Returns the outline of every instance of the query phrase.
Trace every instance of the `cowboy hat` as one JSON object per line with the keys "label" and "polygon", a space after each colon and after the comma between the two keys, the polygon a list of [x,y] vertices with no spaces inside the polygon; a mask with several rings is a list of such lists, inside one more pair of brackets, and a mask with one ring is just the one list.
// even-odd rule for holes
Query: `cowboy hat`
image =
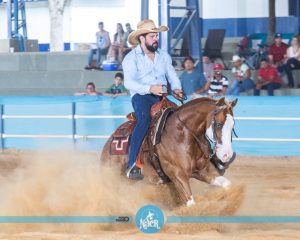
{"label": "cowboy hat", "polygon": [[147,19],[140,21],[137,25],[137,30],[135,30],[129,34],[128,38],[128,42],[132,45],[134,45],[138,43],[138,37],[143,34],[150,33],[154,33],[167,31],[170,29],[166,26],[162,26],[156,27],[155,23],[152,21],[154,20]]}
{"label": "cowboy hat", "polygon": [[234,62],[232,63],[242,60],[240,56],[236,55],[235,54],[232,58],[232,61],[230,62]]}

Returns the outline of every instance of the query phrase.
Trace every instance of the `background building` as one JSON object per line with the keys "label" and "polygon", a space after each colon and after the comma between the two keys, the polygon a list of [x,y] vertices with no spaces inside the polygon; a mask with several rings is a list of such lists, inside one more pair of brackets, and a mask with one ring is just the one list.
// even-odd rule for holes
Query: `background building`
{"label": "background building", "polygon": [[[116,24],[119,22],[124,24],[128,22],[135,28],[136,24],[140,19],[141,13],[141,0],[72,0],[65,9],[64,18],[64,41],[66,44],[66,49],[76,49],[79,43],[89,43],[94,42],[98,22],[102,20],[105,24],[105,29],[109,31],[112,38],[116,30]],[[244,36],[252,33],[267,32],[268,28],[268,0],[199,0],[200,14],[199,19],[202,37],[207,37],[208,29],[217,28],[222,28],[226,29],[226,37],[235,37]],[[26,7],[28,39],[38,39],[42,51],[48,50],[50,35],[49,30],[50,26],[48,5],[48,1],[40,1],[36,2],[27,2]],[[299,3],[295,0],[276,0],[277,31],[284,33],[298,33],[299,23]],[[0,5],[0,39],[7,39],[7,19],[5,2]],[[158,22],[158,0],[149,0],[149,17]],[[171,10],[171,27],[175,27],[183,15],[183,10]],[[173,0],[169,3],[173,6],[183,5],[186,0]]]}

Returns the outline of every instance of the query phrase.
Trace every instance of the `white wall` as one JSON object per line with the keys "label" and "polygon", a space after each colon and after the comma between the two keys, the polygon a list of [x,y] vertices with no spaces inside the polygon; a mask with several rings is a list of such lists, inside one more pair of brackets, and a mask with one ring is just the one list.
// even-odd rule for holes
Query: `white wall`
{"label": "white wall", "polygon": [[116,23],[122,23],[124,28],[125,23],[130,22],[133,28],[136,28],[137,23],[140,19],[140,0],[125,0],[121,2],[124,4],[120,4],[120,0],[113,0],[105,1],[106,5],[94,6],[90,6],[86,4],[80,5],[77,0],[76,4],[70,6],[70,13],[71,17],[70,22],[70,29],[71,37],[72,41],[77,42],[95,42],[95,33],[98,29],[98,22],[103,20],[105,29],[110,32],[111,39],[116,31]]}
{"label": "white wall", "polygon": [[[204,19],[227,18],[247,18],[264,17],[268,17],[268,0],[203,0],[202,15]],[[288,0],[276,0],[276,16],[288,16]]]}
{"label": "white wall", "polygon": [[[110,31],[111,39],[116,30],[116,25],[119,21],[124,26],[128,21],[134,29],[140,19],[140,0],[72,0],[71,5],[66,7],[64,15],[64,42],[74,42],[78,43],[83,42],[95,42],[95,33],[98,29],[98,22],[103,20],[106,30]],[[26,3],[27,30],[29,39],[38,39],[40,43],[49,43],[50,32],[49,34],[50,24],[48,6],[48,2],[40,2],[36,3]],[[0,7],[0,39],[7,38],[7,25],[6,4],[2,4]],[[150,14],[151,14],[157,17],[157,4],[154,9],[153,4],[150,8]]]}
{"label": "white wall", "polygon": [[[74,43],[91,42],[95,42],[95,33],[98,29],[97,25],[99,21],[104,21],[105,29],[109,31],[112,38],[116,30],[116,24],[119,22],[124,24],[130,22],[134,30],[140,18],[141,4],[141,0],[72,0],[71,5],[66,7],[64,18],[64,41]],[[203,19],[222,18],[266,17],[268,14],[268,0],[199,0],[201,12]],[[40,43],[49,43],[49,31],[50,27],[49,22],[48,2],[39,2],[37,3],[26,3],[27,24],[28,36],[31,39],[38,39]],[[0,39],[7,38],[7,29],[6,4],[0,5]],[[277,0],[276,9],[277,16],[288,16],[288,0]],[[158,25],[158,0],[149,0],[149,15]],[[172,0],[170,5],[177,6],[185,6],[185,0]],[[179,10],[177,11],[172,11],[172,17],[182,17],[184,12]]]}
{"label": "white wall", "polygon": [[[268,0],[199,0],[200,14],[204,19],[232,18],[245,18],[264,17],[268,17]],[[288,0],[276,0],[276,16],[288,16]],[[185,11],[182,10],[171,10],[171,17],[182,17]],[[172,0],[171,3],[172,6],[185,6],[185,0]]]}

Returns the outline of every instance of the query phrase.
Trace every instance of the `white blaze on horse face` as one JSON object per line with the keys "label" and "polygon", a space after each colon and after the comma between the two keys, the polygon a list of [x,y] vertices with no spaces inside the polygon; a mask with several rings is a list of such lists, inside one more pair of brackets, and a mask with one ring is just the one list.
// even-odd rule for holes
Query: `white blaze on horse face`
{"label": "white blaze on horse face", "polygon": [[232,116],[229,114],[226,115],[226,120],[222,128],[222,144],[217,144],[216,154],[219,159],[223,162],[225,162],[229,161],[233,154],[231,138],[232,136],[232,130],[234,125],[234,121]]}
{"label": "white blaze on horse face", "polygon": [[[234,122],[233,117],[229,114],[226,115],[226,120],[222,128],[222,144],[220,144],[218,143],[216,147],[216,152],[217,158],[221,160],[222,162],[226,162],[229,161],[233,154],[231,140],[231,133],[233,128]],[[212,125],[207,128],[206,133],[207,137],[211,139],[212,140],[217,140],[215,139],[214,138],[213,129]]]}

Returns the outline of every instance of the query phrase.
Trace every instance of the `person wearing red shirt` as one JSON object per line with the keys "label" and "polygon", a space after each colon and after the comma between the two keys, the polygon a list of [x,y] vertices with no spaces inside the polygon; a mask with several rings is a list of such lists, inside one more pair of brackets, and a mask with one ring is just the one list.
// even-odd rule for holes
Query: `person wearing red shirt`
{"label": "person wearing red shirt", "polygon": [[273,96],[274,94],[274,90],[280,88],[282,84],[282,81],[277,72],[276,68],[271,65],[267,60],[268,59],[262,59],[261,61],[260,68],[258,72],[258,80],[256,84],[256,86],[254,90],[254,94],[255,96],[259,96],[260,94],[260,90],[263,89],[267,90],[269,96]]}
{"label": "person wearing red shirt", "polygon": [[285,63],[285,57],[288,47],[288,45],[283,42],[282,41],[282,35],[279,33],[278,32],[275,36],[275,42],[270,46],[269,51],[269,57],[270,63],[277,67]]}

